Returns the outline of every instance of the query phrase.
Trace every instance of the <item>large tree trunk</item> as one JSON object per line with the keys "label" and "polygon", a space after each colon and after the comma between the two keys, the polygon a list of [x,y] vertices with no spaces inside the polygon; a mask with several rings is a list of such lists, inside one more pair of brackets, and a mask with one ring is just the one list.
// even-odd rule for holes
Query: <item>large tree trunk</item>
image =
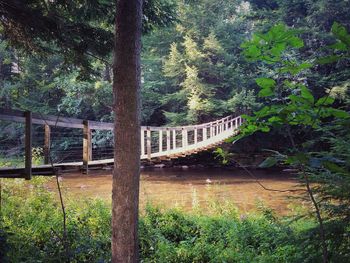
{"label": "large tree trunk", "polygon": [[117,0],[116,31],[115,40],[114,67],[113,71],[114,75],[113,83],[115,122],[114,121],[115,144],[114,156],[115,160],[113,176],[112,205],[112,262],[120,262],[124,263],[133,262],[138,262],[138,213],[139,191],[140,163],[140,65],[141,31],[142,0]]}

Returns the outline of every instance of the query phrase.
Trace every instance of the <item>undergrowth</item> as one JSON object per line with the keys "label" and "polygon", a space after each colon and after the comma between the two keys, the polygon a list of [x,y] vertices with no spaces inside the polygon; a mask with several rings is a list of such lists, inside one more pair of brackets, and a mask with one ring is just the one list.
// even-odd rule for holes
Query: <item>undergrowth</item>
{"label": "undergrowth", "polygon": [[[141,262],[276,262],[320,262],[319,241],[314,229],[317,224],[310,219],[294,221],[284,218],[278,218],[269,208],[262,208],[261,213],[252,215],[240,215],[237,209],[229,203],[217,205],[213,202],[210,215],[198,212],[186,213],[178,209],[164,210],[149,204],[141,214],[139,229]],[[21,180],[2,180],[2,199],[0,229],[0,262],[110,262],[110,242],[111,233],[110,224],[111,218],[110,205],[101,200],[95,199],[78,200],[69,198],[66,202],[67,213],[68,253],[64,248],[62,237],[62,216],[59,203],[55,192],[50,192],[45,186],[47,179],[36,178],[28,182]],[[346,262],[347,258],[342,258],[341,251],[337,251],[334,255],[338,262]]]}

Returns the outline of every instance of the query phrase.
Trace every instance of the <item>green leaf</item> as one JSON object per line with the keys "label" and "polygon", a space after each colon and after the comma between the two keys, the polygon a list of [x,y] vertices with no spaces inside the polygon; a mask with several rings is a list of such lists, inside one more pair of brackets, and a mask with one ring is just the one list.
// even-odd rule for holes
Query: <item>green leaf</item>
{"label": "green leaf", "polygon": [[309,90],[309,89],[304,86],[301,86],[301,96],[311,103],[314,103],[314,98],[310,91]]}
{"label": "green leaf", "polygon": [[257,78],[256,81],[257,85],[258,85],[263,89],[257,94],[261,97],[264,97],[271,96],[274,94],[274,90],[273,90],[276,84],[276,81],[270,78]]}
{"label": "green leaf", "polygon": [[333,63],[343,58],[345,58],[344,56],[336,55],[332,55],[328,56],[322,57],[316,60],[316,63],[323,65],[324,64],[328,64]]}
{"label": "green leaf", "polygon": [[258,94],[258,96],[262,97],[266,97],[271,96],[275,93],[274,92],[273,90],[269,88],[264,88],[266,89],[262,89]]}
{"label": "green leaf", "polygon": [[286,163],[289,164],[290,164],[294,165],[303,163],[304,164],[308,164],[309,159],[307,155],[303,153],[300,152],[293,156],[289,156],[286,160]]}
{"label": "green leaf", "polygon": [[301,72],[302,70],[307,69],[312,67],[313,65],[309,63],[303,63],[299,65],[297,65],[291,64],[286,66],[282,68],[281,67],[281,72],[287,72],[292,74],[295,75]]}
{"label": "green leaf", "polygon": [[246,120],[250,120],[252,117],[248,115],[244,114],[242,114],[241,117],[242,118]]}
{"label": "green leaf", "polygon": [[268,120],[269,123],[274,124],[276,123],[281,124],[282,123],[282,119],[281,118],[277,116],[272,116],[274,117],[270,117]]}
{"label": "green leaf", "polygon": [[293,94],[288,96],[291,101],[294,102],[305,103],[305,99],[299,96]]}
{"label": "green leaf", "polygon": [[328,47],[335,50],[343,51],[347,51],[348,49],[347,45],[342,42],[338,42],[336,43],[328,46]]}
{"label": "green leaf", "polygon": [[260,87],[264,89],[267,88],[271,88],[275,87],[276,83],[276,81],[270,78],[257,78],[256,81],[257,85],[261,86]]}
{"label": "green leaf", "polygon": [[325,96],[321,98],[317,100],[317,101],[315,105],[318,106],[323,106],[330,105],[334,103],[335,99],[329,96]]}
{"label": "green leaf", "polygon": [[301,63],[298,67],[299,70],[307,69],[312,67],[313,65],[314,64],[303,62],[305,63]]}
{"label": "green leaf", "polygon": [[271,114],[271,110],[269,106],[264,106],[263,108],[258,111],[254,112],[254,115],[259,118],[266,117],[264,116],[269,115]]}
{"label": "green leaf", "polygon": [[259,166],[261,168],[268,168],[274,166],[278,162],[276,158],[272,157],[269,157],[265,159]]}
{"label": "green leaf", "polygon": [[342,110],[336,109],[331,109],[331,113],[334,117],[341,118],[348,118],[350,116],[348,112]]}
{"label": "green leaf", "polygon": [[261,54],[261,52],[259,48],[255,45],[251,44],[250,45],[248,41],[247,43],[249,44],[246,45],[246,49],[244,51],[245,56],[250,59],[254,59],[258,58]]}
{"label": "green leaf", "polygon": [[345,27],[340,24],[336,22],[334,22],[332,26],[331,31],[334,35],[337,38],[342,42],[348,46],[350,46],[350,36]]}
{"label": "green leaf", "polygon": [[253,124],[248,124],[247,128],[246,126],[245,129],[246,130],[250,132],[254,132],[259,130],[257,126]]}
{"label": "green leaf", "polygon": [[304,43],[302,39],[296,36],[294,36],[289,39],[289,43],[292,47],[299,48],[303,47],[304,45]]}
{"label": "green leaf", "polygon": [[259,129],[263,132],[269,132],[270,130],[271,129],[267,126],[264,126]]}
{"label": "green leaf", "polygon": [[277,57],[281,56],[282,52],[286,49],[286,43],[278,43],[276,44],[271,48],[270,53],[275,56]]}

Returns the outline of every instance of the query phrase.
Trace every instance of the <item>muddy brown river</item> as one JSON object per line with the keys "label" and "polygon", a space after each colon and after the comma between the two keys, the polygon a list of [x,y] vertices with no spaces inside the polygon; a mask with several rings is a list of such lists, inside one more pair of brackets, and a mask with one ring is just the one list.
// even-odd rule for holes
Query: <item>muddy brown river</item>
{"label": "muddy brown river", "polygon": [[[164,168],[162,169],[146,169],[141,171],[140,194],[140,199],[141,209],[148,202],[168,208],[178,207],[188,211],[198,207],[205,210],[209,206],[214,203],[230,203],[236,205],[241,213],[251,212],[257,209],[257,205],[262,203],[267,206],[275,210],[279,214],[288,214],[296,201],[292,201],[288,196],[294,196],[298,193],[292,192],[280,192],[264,190],[256,181],[243,170],[201,169],[184,169]],[[78,198],[82,196],[94,198],[101,198],[107,201],[111,201],[112,177],[112,171],[100,171],[98,172],[92,172],[88,175],[76,174],[78,175],[66,175],[62,177],[62,185],[66,193],[68,193],[74,198]],[[279,190],[296,189],[298,182],[291,174],[281,171],[269,171],[255,170],[253,172],[259,182],[267,188]],[[53,180],[49,187],[53,189],[55,186]]]}

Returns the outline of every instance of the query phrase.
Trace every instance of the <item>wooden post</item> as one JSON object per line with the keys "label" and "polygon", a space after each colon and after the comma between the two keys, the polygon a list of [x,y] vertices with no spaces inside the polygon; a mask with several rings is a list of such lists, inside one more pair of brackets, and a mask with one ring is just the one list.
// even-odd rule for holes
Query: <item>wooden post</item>
{"label": "wooden post", "polygon": [[182,132],[182,146],[183,148],[187,147],[188,143],[187,134],[187,129],[184,129],[183,127]]}
{"label": "wooden post", "polygon": [[142,128],[141,130],[141,155],[142,157],[145,153],[145,136],[143,135],[145,135],[144,131],[145,132]]}
{"label": "wooden post", "polygon": [[24,114],[25,120],[25,178],[26,180],[30,180],[32,176],[32,114],[30,111],[26,111]]}
{"label": "wooden post", "polygon": [[163,131],[161,130],[159,130],[159,152],[162,152],[163,150]]}
{"label": "wooden post", "polygon": [[51,137],[51,130],[49,125],[45,124],[44,129],[44,162],[45,164],[49,164],[50,160],[50,155]]}
{"label": "wooden post", "polygon": [[83,123],[84,127],[83,128],[83,165],[86,170],[86,173],[88,173],[88,164],[92,159],[92,147],[91,134],[91,130],[89,126],[89,122],[88,120],[84,120]]}
{"label": "wooden post", "polygon": [[[205,142],[203,141],[207,140],[207,127],[204,127],[202,130],[202,137],[203,135],[202,141]],[[210,130],[211,132],[211,128],[210,126]]]}
{"label": "wooden post", "polygon": [[173,149],[176,149],[176,131],[174,128],[173,133]]}
{"label": "wooden post", "polygon": [[170,145],[171,147],[170,142],[170,131],[168,127],[166,132],[167,146],[167,150],[169,153],[171,148]]}
{"label": "wooden post", "polygon": [[[196,127],[194,130],[194,144],[197,144],[198,138],[198,132]],[[206,129],[205,127],[204,129]]]}
{"label": "wooden post", "polygon": [[151,131],[149,127],[147,127],[147,134],[146,138],[147,150],[147,156],[148,160],[151,160],[151,138],[152,140],[151,135]]}

